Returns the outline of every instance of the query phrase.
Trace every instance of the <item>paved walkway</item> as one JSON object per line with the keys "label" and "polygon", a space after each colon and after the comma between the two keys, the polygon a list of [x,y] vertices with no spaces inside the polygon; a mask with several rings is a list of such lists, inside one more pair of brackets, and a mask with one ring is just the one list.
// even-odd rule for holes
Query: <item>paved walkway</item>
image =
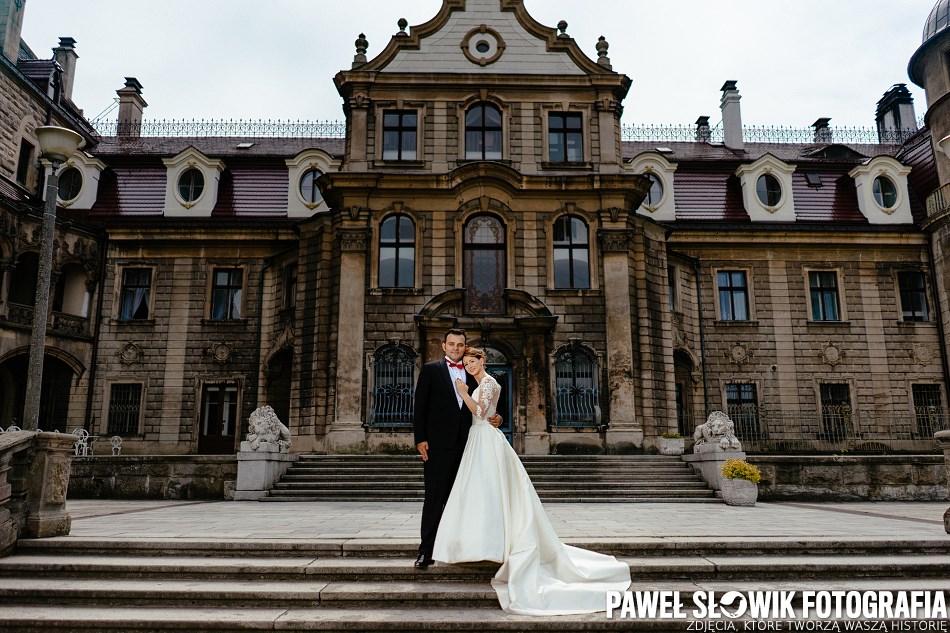
{"label": "paved walkway", "polygon": [[[544,505],[559,536],[567,540],[648,540],[652,538],[720,538],[886,540],[950,540],[942,521],[948,502],[862,503],[759,503],[752,509],[715,504],[567,504],[551,503]],[[239,539],[390,539],[409,542],[418,539],[421,503],[313,502],[278,503],[268,502],[120,501],[70,500],[66,506],[73,518],[71,537],[94,538],[176,538],[232,540]]]}

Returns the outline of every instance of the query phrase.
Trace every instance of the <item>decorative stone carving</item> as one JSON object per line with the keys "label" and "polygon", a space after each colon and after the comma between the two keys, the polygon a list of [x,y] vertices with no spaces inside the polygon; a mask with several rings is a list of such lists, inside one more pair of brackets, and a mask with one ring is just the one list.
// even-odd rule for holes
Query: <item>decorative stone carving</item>
{"label": "decorative stone carving", "polygon": [[834,367],[841,362],[845,354],[840,345],[830,342],[829,342],[819,351],[819,355],[824,363]]}
{"label": "decorative stone carving", "polygon": [[706,422],[696,427],[693,437],[694,441],[694,452],[698,452],[699,447],[703,445],[713,445],[725,450],[741,450],[741,444],[735,434],[734,422],[723,411],[714,411],[708,417]]}
{"label": "decorative stone carving", "polygon": [[632,232],[625,230],[615,230],[603,229],[598,232],[601,244],[601,249],[603,253],[627,253],[629,249],[629,243],[633,236]]}
{"label": "decorative stone carving", "polygon": [[363,228],[350,228],[346,229],[342,228],[336,231],[341,244],[341,250],[344,252],[365,252],[367,247],[368,239],[368,230]]}
{"label": "decorative stone carving", "polygon": [[917,364],[924,365],[929,365],[933,360],[935,356],[934,349],[930,346],[918,343],[913,346],[911,354]]}
{"label": "decorative stone carving", "polygon": [[287,453],[291,444],[291,435],[289,430],[278,418],[272,407],[265,405],[252,412],[249,418],[249,431],[246,441],[241,443],[241,450],[255,452],[272,452]]}
{"label": "decorative stone carving", "polygon": [[227,362],[231,359],[233,351],[233,346],[226,342],[218,342],[212,344],[206,351],[216,362],[221,363]]}
{"label": "decorative stone carving", "polygon": [[124,345],[118,353],[119,358],[125,365],[130,366],[141,361],[142,352],[138,344],[130,340],[126,345]]}
{"label": "decorative stone carving", "polygon": [[751,359],[753,352],[749,351],[741,342],[737,341],[726,353],[726,357],[733,363],[740,367]]}

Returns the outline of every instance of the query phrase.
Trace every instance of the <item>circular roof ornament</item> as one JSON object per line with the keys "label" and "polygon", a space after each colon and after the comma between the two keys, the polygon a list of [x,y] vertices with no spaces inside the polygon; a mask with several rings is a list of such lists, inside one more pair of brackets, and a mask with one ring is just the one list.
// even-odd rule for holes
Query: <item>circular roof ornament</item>
{"label": "circular roof ornament", "polygon": [[499,59],[505,50],[505,42],[499,33],[493,29],[483,24],[468,32],[461,42],[461,48],[463,53],[469,61],[482,66],[493,63]]}

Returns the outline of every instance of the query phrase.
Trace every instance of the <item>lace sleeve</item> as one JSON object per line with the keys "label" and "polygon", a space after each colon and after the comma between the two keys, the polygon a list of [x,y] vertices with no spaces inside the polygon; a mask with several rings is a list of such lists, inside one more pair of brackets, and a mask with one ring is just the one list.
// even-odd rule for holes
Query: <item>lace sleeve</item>
{"label": "lace sleeve", "polygon": [[483,419],[494,413],[500,393],[500,386],[496,380],[489,375],[485,377],[479,386],[479,391],[475,414],[476,418]]}

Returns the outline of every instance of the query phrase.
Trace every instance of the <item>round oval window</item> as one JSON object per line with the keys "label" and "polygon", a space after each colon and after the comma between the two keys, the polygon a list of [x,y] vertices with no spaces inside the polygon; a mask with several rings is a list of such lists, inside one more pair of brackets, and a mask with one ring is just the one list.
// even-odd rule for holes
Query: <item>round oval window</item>
{"label": "round oval window", "polygon": [[478,52],[482,54],[487,54],[491,47],[489,43],[484,40],[478,41],[475,47]]}
{"label": "round oval window", "polygon": [[190,203],[195,201],[202,195],[204,184],[204,178],[202,173],[197,169],[191,168],[182,173],[179,179],[178,186],[179,197],[186,202]]}
{"label": "round oval window", "polygon": [[882,208],[889,209],[897,205],[897,189],[893,182],[888,178],[884,176],[878,176],[873,183],[873,193],[875,200]]}
{"label": "round oval window", "polygon": [[758,178],[756,186],[756,193],[761,203],[766,206],[773,207],[778,205],[781,200],[782,194],[781,184],[776,177],[770,174],[764,174]]}
{"label": "round oval window", "polygon": [[317,179],[324,174],[316,169],[308,169],[302,176],[300,182],[300,194],[304,201],[309,204],[317,204],[323,201],[322,195],[316,183]]}
{"label": "round oval window", "polygon": [[649,173],[642,174],[651,181],[651,185],[643,204],[652,207],[658,206],[663,197],[664,190],[663,185],[659,178],[655,174],[647,172]]}
{"label": "round oval window", "polygon": [[81,172],[76,167],[70,167],[60,172],[58,183],[58,195],[59,199],[65,202],[73,200],[78,197],[82,188],[83,181]]}

